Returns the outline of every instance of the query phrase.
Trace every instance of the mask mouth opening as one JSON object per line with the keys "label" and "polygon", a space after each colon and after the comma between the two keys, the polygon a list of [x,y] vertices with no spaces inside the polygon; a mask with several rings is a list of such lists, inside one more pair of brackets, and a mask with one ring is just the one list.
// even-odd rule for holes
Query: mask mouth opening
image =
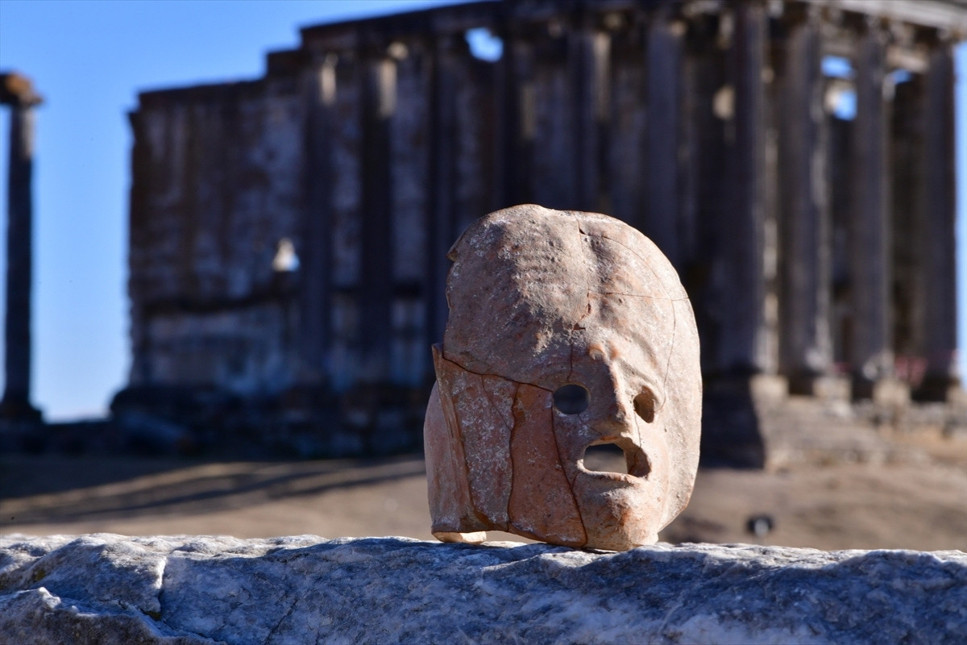
{"label": "mask mouth opening", "polygon": [[585,470],[595,473],[606,473],[631,476],[646,479],[651,469],[650,463],[644,451],[630,440],[621,439],[611,442],[597,442],[590,445],[586,448],[581,460]]}

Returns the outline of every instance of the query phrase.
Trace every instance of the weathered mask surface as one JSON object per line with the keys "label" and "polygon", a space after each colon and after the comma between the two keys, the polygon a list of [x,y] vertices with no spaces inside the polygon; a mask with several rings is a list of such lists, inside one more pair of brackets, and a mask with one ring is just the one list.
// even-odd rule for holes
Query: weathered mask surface
{"label": "weathered mask surface", "polygon": [[[657,541],[657,533],[688,504],[698,463],[701,410],[701,381],[698,337],[691,305],[672,265],[649,239],[623,222],[600,214],[554,211],[530,204],[498,211],[476,221],[451,248],[447,294],[450,312],[442,345],[433,348],[437,380],[429,402],[424,429],[433,535],[444,541],[480,541],[485,530],[502,530],[554,544],[621,550]],[[619,447],[627,463],[627,472],[594,471],[584,467],[585,452],[590,446],[609,443]]]}

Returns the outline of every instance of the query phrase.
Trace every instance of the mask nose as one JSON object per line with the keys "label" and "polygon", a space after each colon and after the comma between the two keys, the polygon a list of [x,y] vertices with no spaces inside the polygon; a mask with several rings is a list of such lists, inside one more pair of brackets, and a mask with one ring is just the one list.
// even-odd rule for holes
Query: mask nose
{"label": "mask nose", "polygon": [[618,389],[614,387],[598,396],[595,396],[593,402],[589,390],[582,385],[575,383],[567,383],[553,392],[553,403],[556,411],[568,416],[581,414],[591,407],[596,419],[591,421],[591,425],[602,435],[600,439],[605,441],[628,435],[633,429],[634,402],[625,400]]}
{"label": "mask nose", "polygon": [[640,376],[633,377],[621,360],[622,353],[611,343],[594,342],[585,353],[581,351],[575,352],[571,367],[571,376],[574,380],[560,386],[554,393],[554,406],[557,411],[566,415],[581,414],[580,420],[591,440],[597,442],[612,442],[622,438],[635,438],[642,429],[639,424],[653,424],[655,417],[657,400],[651,388],[640,382]]}
{"label": "mask nose", "polygon": [[633,402],[627,399],[618,389],[609,394],[601,411],[601,415],[593,424],[594,429],[600,434],[603,441],[611,441],[630,436],[634,431],[634,414]]}
{"label": "mask nose", "polygon": [[636,477],[647,479],[652,469],[651,460],[640,444],[641,439],[636,412],[635,402],[617,385],[602,397],[601,406],[589,421],[588,426],[590,433],[588,447],[604,444],[612,444],[622,451],[625,461],[625,472]]}
{"label": "mask nose", "polygon": [[628,395],[621,374],[611,365],[599,365],[605,369],[598,369],[590,389],[591,396],[589,413],[591,417],[588,421],[591,428],[597,436],[596,440],[605,442],[614,441],[620,438],[635,436],[635,413],[634,402]]}

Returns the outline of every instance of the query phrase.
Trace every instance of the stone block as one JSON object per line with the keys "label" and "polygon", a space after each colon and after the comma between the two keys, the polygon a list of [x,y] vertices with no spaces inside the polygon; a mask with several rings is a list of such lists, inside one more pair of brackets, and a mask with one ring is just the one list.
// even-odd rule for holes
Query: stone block
{"label": "stone block", "polygon": [[615,554],[537,544],[489,543],[482,545],[446,544],[401,538],[350,538],[327,540],[312,536],[243,540],[230,537],[129,537],[99,534],[84,536],[0,536],[0,642],[191,644],[528,642],[541,643],[698,643],[963,642],[967,637],[967,554],[962,552],[862,551],[825,552],[816,550],[742,545],[659,544]]}

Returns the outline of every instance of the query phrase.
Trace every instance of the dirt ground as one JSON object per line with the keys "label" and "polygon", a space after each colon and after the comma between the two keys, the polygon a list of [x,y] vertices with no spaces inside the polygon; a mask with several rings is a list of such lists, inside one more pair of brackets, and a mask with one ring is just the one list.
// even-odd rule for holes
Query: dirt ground
{"label": "dirt ground", "polygon": [[[94,457],[33,457],[0,455],[0,534],[22,533],[38,535],[107,532],[135,535],[164,534],[229,534],[241,537],[310,534],[326,537],[398,535],[430,539],[424,464],[419,456],[383,459],[286,462],[216,462]],[[967,549],[967,438],[920,437],[903,439],[922,459],[892,464],[848,464],[791,468],[776,472],[717,469],[700,471],[689,508],[660,535],[664,541],[742,542],[835,549],[906,548],[924,550]],[[772,520],[773,530],[759,537],[747,530],[749,517],[765,515]],[[499,532],[492,539],[517,539]]]}

